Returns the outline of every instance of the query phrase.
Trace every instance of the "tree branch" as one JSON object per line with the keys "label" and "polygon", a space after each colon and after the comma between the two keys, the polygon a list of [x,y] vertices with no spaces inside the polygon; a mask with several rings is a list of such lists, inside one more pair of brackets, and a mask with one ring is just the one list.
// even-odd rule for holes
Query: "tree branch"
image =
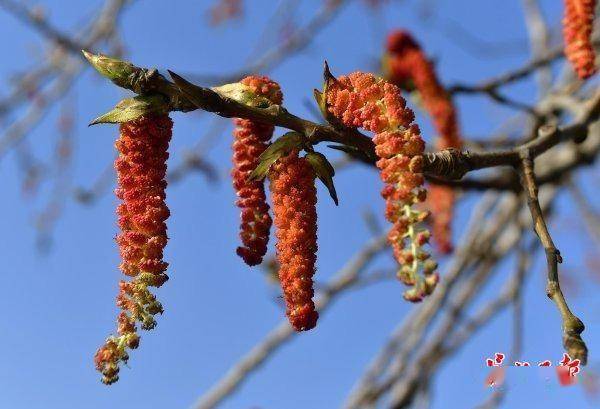
{"label": "tree branch", "polygon": [[306,48],[314,38],[350,1],[348,0],[337,0],[335,1],[324,1],[321,7],[306,25],[296,30],[280,44],[261,55],[254,61],[241,70],[227,75],[196,75],[193,77],[200,82],[218,84],[238,81],[248,75],[264,72],[276,66],[286,58]]}
{"label": "tree branch", "polygon": [[[199,108],[226,118],[237,117],[250,119],[296,131],[304,135],[308,143],[315,144],[326,141],[338,143],[353,148],[349,153],[359,159],[372,164],[377,160],[372,139],[353,128],[337,129],[330,125],[323,125],[298,117],[279,105],[273,105],[266,108],[247,105],[221,94],[213,89],[194,85],[173,72],[169,72],[175,83],[170,82],[155,70],[150,70],[117,60],[84,52],[89,61],[101,72],[110,72],[111,80],[118,86],[129,89],[138,94],[158,93],[165,97],[168,109],[187,112]],[[473,152],[450,149],[424,155],[424,172],[429,175],[442,177],[452,180],[461,178],[470,171],[499,166],[514,166],[520,162],[519,152],[526,148],[534,158],[562,142],[573,140],[580,142],[586,138],[588,125],[597,119],[600,109],[600,91],[591,99],[587,113],[579,122],[563,128],[552,125],[543,126],[537,139],[511,149],[485,152]]]}
{"label": "tree branch", "polygon": [[527,201],[532,217],[535,231],[544,247],[546,254],[548,273],[548,278],[546,291],[549,298],[553,300],[561,315],[563,331],[563,345],[565,349],[573,359],[579,359],[584,366],[587,361],[587,346],[580,336],[585,328],[583,322],[570,311],[560,287],[558,272],[558,264],[562,262],[562,258],[552,239],[546,224],[539,202],[537,185],[535,179],[534,166],[530,151],[524,149],[520,152],[521,162],[520,166],[521,182],[527,196]]}
{"label": "tree branch", "polygon": [[[451,94],[476,94],[481,93],[486,94],[491,90],[495,90],[498,88],[524,79],[540,68],[544,67],[559,59],[564,58],[564,53],[563,46],[561,45],[549,51],[544,57],[534,59],[519,68],[507,72],[494,78],[488,80],[478,85],[463,84],[459,83],[449,86],[448,91]],[[596,38],[593,43],[596,48],[600,45],[600,41]]]}
{"label": "tree branch", "polygon": [[[237,390],[250,374],[254,371],[285,343],[292,339],[296,334],[286,319],[278,325],[258,344],[237,363],[208,391],[194,405],[194,409],[207,409],[215,407],[221,402]],[[373,240],[342,268],[335,277],[324,289],[316,302],[317,308],[321,314],[330,306],[332,301],[343,292],[358,283],[361,274],[373,259],[387,247],[387,238],[385,234]]]}
{"label": "tree branch", "polygon": [[69,36],[52,26],[44,16],[34,10],[27,7],[23,4],[10,0],[0,0],[0,7],[13,15],[23,23],[32,27],[45,37],[53,41],[72,52],[76,53],[86,46],[75,41]]}

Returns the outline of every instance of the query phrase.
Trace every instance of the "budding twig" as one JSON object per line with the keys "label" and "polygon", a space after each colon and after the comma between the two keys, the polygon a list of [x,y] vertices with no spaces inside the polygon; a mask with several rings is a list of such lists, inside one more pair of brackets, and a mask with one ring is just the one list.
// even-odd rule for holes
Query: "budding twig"
{"label": "budding twig", "polygon": [[527,196],[527,202],[533,219],[534,229],[540,240],[546,252],[548,275],[546,292],[548,297],[554,301],[561,315],[563,331],[563,346],[572,358],[580,359],[583,365],[587,360],[587,348],[585,342],[581,339],[581,334],[585,328],[583,322],[571,312],[560,287],[558,272],[558,264],[562,262],[562,258],[551,237],[542,212],[538,198],[538,188],[535,180],[534,165],[530,151],[524,148],[520,153],[520,168],[521,182]]}
{"label": "budding twig", "polygon": [[[112,58],[92,54],[84,51],[85,56],[100,73],[110,79],[117,85],[143,95],[157,93],[165,97],[169,110],[181,111],[185,112],[200,109],[228,118],[237,117],[255,120],[296,131],[304,135],[309,143],[316,144],[326,141],[338,143],[351,148],[346,151],[361,161],[374,164],[376,157],[372,139],[353,128],[337,128],[330,125],[324,125],[296,116],[280,105],[272,105],[266,108],[250,106],[223,95],[213,89],[194,85],[173,72],[169,72],[175,83],[169,81],[157,71],[138,67],[132,64]],[[528,149],[532,157],[536,157],[560,143],[571,140],[578,141],[585,138],[589,125],[597,119],[600,112],[600,91],[590,101],[588,113],[579,121],[565,128],[551,127],[544,127],[544,134],[535,140],[511,149],[482,152],[474,152],[454,150],[445,150],[424,155],[423,171],[426,175],[451,180],[458,180],[470,171],[499,166],[516,166],[519,162],[519,151],[524,148]]]}

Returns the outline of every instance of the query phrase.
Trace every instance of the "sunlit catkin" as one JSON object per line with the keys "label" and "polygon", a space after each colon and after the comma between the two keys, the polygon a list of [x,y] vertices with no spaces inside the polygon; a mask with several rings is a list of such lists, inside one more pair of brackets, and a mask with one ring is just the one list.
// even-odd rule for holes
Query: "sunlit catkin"
{"label": "sunlit catkin", "polygon": [[595,54],[591,36],[592,35],[596,4],[596,0],[564,0],[563,34],[565,45],[565,55],[573,67],[579,78],[584,79],[591,77],[596,71],[595,60]]}
{"label": "sunlit catkin", "polygon": [[280,266],[279,271],[279,277],[286,305],[286,313],[293,328],[297,331],[302,331],[314,328],[317,322],[318,316],[313,299],[314,294],[313,279],[315,268],[317,245],[317,214],[316,210],[317,196],[315,184],[315,172],[307,160],[298,156],[298,151],[294,151],[279,159],[271,168],[269,175],[277,242],[276,246],[277,258]]}
{"label": "sunlit catkin", "polygon": [[166,273],[168,264],[163,261],[163,250],[167,242],[167,228],[165,222],[170,213],[165,201],[167,151],[172,132],[172,120],[166,115],[147,115],[136,120],[121,124],[120,136],[115,145],[119,155],[115,162],[118,178],[117,197],[123,202],[117,207],[118,223],[121,231],[116,239],[119,246],[122,262],[119,269],[127,276],[131,277],[131,281],[121,281],[117,304],[122,310],[118,317],[117,335],[109,337],[106,342],[97,352],[95,356],[96,367],[103,375],[102,381],[108,385],[118,381],[119,364],[128,360],[127,349],[134,349],[138,347],[140,338],[137,332],[137,324],[147,330],[154,328],[156,324],[154,316],[163,312],[163,307],[149,290],[149,287],[158,287],[168,280]]}
{"label": "sunlit catkin", "polygon": [[356,72],[332,81],[327,88],[327,101],[329,112],[345,125],[351,127],[361,127],[374,133],[375,152],[379,158],[377,166],[380,170],[380,175],[385,184],[381,194],[386,200],[386,217],[393,225],[388,235],[395,257],[401,266],[398,276],[405,284],[413,286],[403,294],[407,300],[416,302],[432,292],[438,280],[435,264],[423,247],[429,241],[429,232],[418,225],[426,218],[427,213],[416,209],[415,205],[424,201],[426,197],[423,172],[423,154],[425,145],[417,125],[413,124],[414,114],[407,106],[397,86],[367,73]]}
{"label": "sunlit catkin", "polygon": [[[237,254],[250,266],[260,264],[266,252],[272,220],[268,213],[269,209],[266,199],[263,181],[249,180],[249,176],[259,163],[258,157],[266,148],[273,134],[274,126],[251,120],[236,118],[234,122],[236,126],[234,130],[233,155],[232,159],[233,167],[231,174],[234,188],[238,197],[236,204],[241,210],[240,238],[243,244],[237,248]],[[267,98],[271,103],[282,104],[282,95],[279,85],[265,77],[250,76],[243,79],[241,83],[249,87],[254,95]]]}

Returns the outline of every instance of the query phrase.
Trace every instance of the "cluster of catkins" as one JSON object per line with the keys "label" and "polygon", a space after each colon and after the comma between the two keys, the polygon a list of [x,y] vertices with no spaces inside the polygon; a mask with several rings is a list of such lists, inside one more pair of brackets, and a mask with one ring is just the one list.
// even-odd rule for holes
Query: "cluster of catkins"
{"label": "cluster of catkins", "polygon": [[413,123],[414,114],[407,106],[397,86],[368,73],[356,72],[331,81],[327,86],[326,99],[329,112],[347,127],[359,127],[374,133],[375,154],[380,158],[377,162],[381,178],[385,184],[381,194],[386,200],[386,217],[393,225],[388,235],[395,257],[401,266],[398,276],[407,285],[412,287],[404,292],[404,298],[413,302],[419,302],[433,291],[439,279],[436,269],[437,265],[422,247],[429,241],[430,233],[419,225],[427,216],[427,212],[417,210],[414,206],[426,200],[423,172],[423,154],[425,146],[418,126]]}
{"label": "cluster of catkins", "polygon": [[[433,66],[411,35],[404,31],[396,31],[389,36],[384,61],[384,72],[389,82],[367,73],[357,72],[327,82],[324,108],[344,126],[361,128],[374,133],[373,141],[381,178],[385,184],[381,194],[386,201],[386,217],[392,224],[388,238],[400,267],[398,277],[411,288],[404,292],[404,299],[417,303],[433,291],[439,279],[436,263],[424,249],[431,233],[420,225],[429,213],[418,208],[428,197],[424,188],[423,163],[424,143],[412,112],[400,94],[400,89],[417,90],[439,133],[437,149],[460,148],[461,144],[455,109],[450,98],[438,80]],[[115,163],[118,179],[117,196],[122,202],[117,209],[120,232],[117,237],[122,261],[120,269],[131,280],[119,282],[117,334],[109,337],[95,355],[95,362],[105,384],[118,381],[119,365],[128,361],[128,350],[137,348],[140,340],[137,325],[146,330],[156,327],[155,315],[163,312],[162,305],[150,291],[150,287],[159,287],[168,280],[162,254],[168,240],[166,222],[170,214],[165,199],[168,148],[172,133],[172,122],[167,114],[148,114],[120,125],[120,136],[115,145],[119,153]],[[315,171],[307,158],[299,155],[299,147],[283,153],[272,165],[268,172],[277,242],[276,247],[280,281],[286,305],[286,313],[293,328],[299,332],[315,327],[318,317],[314,302],[313,276],[315,272],[317,244],[317,227]],[[239,256],[250,266],[260,264],[266,252],[272,223],[263,182],[250,178],[260,162],[260,155],[268,148],[274,126],[238,117],[235,121],[232,177],[241,213]],[[595,73],[595,57],[591,37],[596,0],[565,0],[564,34],[566,55],[580,78],[586,79]],[[455,193],[444,186],[431,186],[428,205],[434,214],[433,231],[442,252],[451,251],[450,229]],[[279,85],[266,77],[250,76],[239,82],[254,97],[278,106],[283,102]],[[239,9],[239,1],[223,1],[230,11]]]}
{"label": "cluster of catkins", "polygon": [[[315,270],[317,243],[317,227],[315,173],[312,167],[304,157],[300,157],[298,150],[294,150],[274,163],[269,172],[270,187],[277,238],[276,249],[279,266],[279,280],[281,284],[286,305],[286,313],[293,328],[298,331],[308,330],[315,327],[318,317],[313,300],[313,277]],[[237,248],[237,253],[249,266],[259,264],[266,252],[271,222],[263,181],[250,180],[250,175],[259,163],[259,156],[267,147],[274,130],[273,126],[251,120],[238,118],[234,120],[236,127],[234,131],[232,179],[238,198],[236,204],[241,210],[240,237],[243,245]],[[266,77],[249,76],[241,81],[257,97],[267,98],[272,104],[282,104],[282,95],[279,85]]]}
{"label": "cluster of catkins", "polygon": [[596,0],[564,0],[563,34],[565,45],[565,54],[576,72],[579,78],[586,79],[590,77],[596,72],[594,48],[592,42],[592,35],[596,4]]}
{"label": "cluster of catkins", "polygon": [[137,323],[145,330],[153,329],[157,323],[153,317],[163,311],[162,305],[149,290],[149,287],[159,287],[169,279],[165,272],[168,265],[163,259],[163,250],[168,240],[165,221],[170,214],[165,202],[167,152],[172,133],[172,120],[166,115],[149,115],[120,125],[120,136],[115,145],[119,153],[115,163],[118,179],[117,196],[122,202],[117,209],[120,232],[116,239],[119,246],[122,260],[120,269],[126,276],[131,277],[131,281],[121,281],[117,304],[122,310],[118,317],[117,335],[109,337],[101,348],[96,352],[95,361],[96,367],[103,375],[102,381],[108,385],[118,380],[119,364],[128,360],[127,349],[136,349],[139,344],[139,336],[137,332]]}
{"label": "cluster of catkins", "polygon": [[[168,280],[163,254],[167,241],[166,220],[170,213],[165,203],[166,165],[173,124],[167,114],[147,114],[139,118],[120,125],[120,136],[115,145],[120,154],[115,162],[118,178],[117,196],[122,202],[117,209],[120,232],[117,238],[122,260],[120,269],[131,281],[121,281],[117,304],[122,310],[118,317],[117,334],[109,337],[95,355],[95,363],[104,383],[110,384],[118,381],[119,365],[128,361],[128,350],[137,348],[140,340],[136,326],[149,330],[156,326],[155,315],[163,312],[162,306],[148,288],[160,286]],[[363,128],[373,132],[381,177],[386,184],[381,194],[387,200],[386,216],[393,224],[388,236],[396,257],[400,264],[399,278],[411,288],[404,293],[405,299],[416,302],[432,292],[439,278],[435,270],[437,266],[422,248],[429,241],[429,232],[418,226],[428,214],[413,207],[426,199],[422,170],[424,145],[418,126],[412,123],[414,116],[401,96],[398,87],[370,74],[355,73],[328,84],[325,97],[329,112],[346,126]],[[268,171],[277,241],[276,248],[279,270],[278,274],[286,304],[286,314],[293,328],[299,332],[315,327],[318,317],[314,302],[313,276],[315,272],[317,244],[317,227],[315,171],[308,159],[300,156],[299,146],[281,152]],[[264,182],[253,179],[251,175],[259,164],[273,134],[274,126],[252,120],[236,118],[234,131],[232,180],[238,199],[235,204],[241,209],[240,237],[242,244],[236,252],[248,265],[260,264],[266,252],[272,222],[265,194]],[[282,95],[279,85],[266,77],[249,76],[239,82],[251,96],[262,103],[282,104]]]}
{"label": "cluster of catkins", "polygon": [[[424,107],[431,117],[435,128],[439,136],[436,141],[437,150],[452,148],[461,149],[462,143],[458,126],[457,113],[452,100],[438,79],[433,64],[427,57],[419,45],[407,31],[397,29],[388,36],[386,50],[383,60],[383,68],[384,74],[389,81],[408,91],[416,90],[421,98]],[[448,253],[452,251],[451,230],[455,198],[455,192],[452,188],[440,185],[433,185],[429,187],[427,206],[432,212],[432,226],[434,239],[441,253]]]}

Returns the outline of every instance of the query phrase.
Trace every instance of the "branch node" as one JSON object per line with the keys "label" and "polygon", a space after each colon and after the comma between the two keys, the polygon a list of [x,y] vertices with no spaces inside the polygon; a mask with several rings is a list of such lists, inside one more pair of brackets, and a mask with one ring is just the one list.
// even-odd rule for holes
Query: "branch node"
{"label": "branch node", "polygon": [[[587,347],[580,335],[585,328],[581,320],[571,312],[560,287],[558,271],[558,264],[563,261],[559,251],[554,245],[540,206],[538,196],[538,190],[534,172],[534,166],[531,148],[525,147],[519,150],[519,157],[521,161],[521,182],[527,195],[527,201],[532,217],[534,229],[540,240],[545,250],[547,262],[547,279],[546,294],[555,304],[561,316],[563,333],[563,347],[572,358],[579,359],[585,365],[587,358]],[[539,129],[540,138],[554,134],[557,128],[552,126],[544,126]]]}
{"label": "branch node", "polygon": [[455,180],[459,180],[468,172],[473,169],[470,160],[470,152],[468,151],[461,152],[460,150],[453,148],[449,148],[435,153],[426,153],[424,156],[425,162],[424,167],[428,173],[431,173],[437,175],[443,175],[443,179]]}

